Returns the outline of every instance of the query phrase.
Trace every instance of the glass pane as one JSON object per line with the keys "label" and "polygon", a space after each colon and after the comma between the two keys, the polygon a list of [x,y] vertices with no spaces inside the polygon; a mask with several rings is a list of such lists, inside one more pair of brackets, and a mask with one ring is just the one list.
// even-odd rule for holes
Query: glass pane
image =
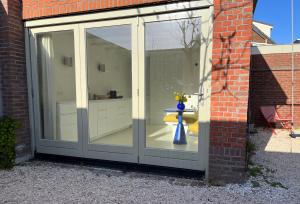
{"label": "glass pane", "polygon": [[53,32],[38,34],[37,37],[37,49],[38,57],[37,62],[39,90],[39,98],[41,114],[42,139],[65,141],[78,141],[76,98],[75,76],[74,53],[74,38],[73,31],[62,31],[58,32]]}
{"label": "glass pane", "polygon": [[[195,18],[186,19],[147,23],[145,25],[145,32],[146,80],[146,147],[151,148],[168,149],[198,152],[198,100],[200,45],[200,19]],[[184,111],[178,111],[174,91],[183,94],[187,99]],[[182,117],[182,123],[179,122]]]}
{"label": "glass pane", "polygon": [[87,59],[88,81],[89,109],[89,143],[94,144],[132,146],[133,142],[132,127],[132,89],[131,46],[131,25],[123,25],[119,26],[86,29],[87,45]]}

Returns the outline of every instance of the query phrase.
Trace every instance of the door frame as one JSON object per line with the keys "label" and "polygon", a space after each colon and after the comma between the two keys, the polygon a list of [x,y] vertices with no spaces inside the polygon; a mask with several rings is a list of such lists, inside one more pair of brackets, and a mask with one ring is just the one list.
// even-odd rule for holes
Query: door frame
{"label": "door frame", "polygon": [[[212,9],[202,9],[198,10],[194,10],[174,13],[145,16],[139,18],[139,33],[138,37],[139,53],[139,86],[140,90],[139,107],[139,163],[146,164],[159,165],[180,168],[185,168],[197,170],[206,170],[208,167],[208,157],[210,126],[210,116],[211,70],[211,63],[210,59],[211,54],[212,32]],[[187,19],[192,18],[201,18],[201,34],[200,59],[200,85],[202,85],[199,89],[199,93],[203,94],[202,100],[199,103],[199,125],[200,129],[198,137],[198,152],[190,152],[174,150],[149,148],[145,148],[146,142],[145,140],[146,136],[146,112],[145,110],[146,106],[145,86],[146,77],[145,54],[145,23],[158,22],[169,20]]]}
{"label": "door frame", "polygon": [[[115,19],[119,20],[132,18],[137,20],[137,29],[143,29],[141,25],[141,20],[143,17],[154,16],[158,14],[182,12],[187,12],[193,10],[198,12],[203,22],[201,29],[203,36],[203,46],[201,46],[200,57],[200,66],[206,68],[202,75],[203,92],[206,96],[201,102],[201,106],[206,108],[201,109],[203,114],[199,115],[200,135],[204,134],[208,137],[201,138],[203,147],[198,149],[199,160],[195,161],[189,160],[166,158],[167,159],[153,156],[139,157],[140,163],[181,168],[187,168],[199,170],[208,170],[208,158],[210,121],[210,108],[211,76],[212,40],[213,18],[213,4],[211,0],[204,1],[200,0],[199,1],[171,3],[164,5],[160,5],[145,7],[113,11],[106,11],[97,13],[83,14],[71,16],[66,16],[25,21],[24,25],[25,29],[26,59],[27,76],[28,80],[29,105],[32,143],[32,152],[36,152],[44,153],[91,158],[112,160],[121,154],[117,153],[112,153],[89,151],[84,148],[84,128],[88,124],[78,123],[80,131],[78,133],[78,146],[72,149],[57,147],[54,145],[44,145],[40,143],[39,136],[39,119],[37,116],[36,90],[37,84],[34,73],[36,64],[34,64],[36,54],[32,49],[36,46],[32,42],[33,34],[38,31],[43,32],[69,27],[72,27],[79,32],[74,33],[74,41],[80,43],[74,43],[75,55],[77,62],[80,66],[80,72],[85,73],[82,69],[84,62],[80,58],[83,44],[82,40],[83,34],[80,30],[83,30],[82,26],[88,22],[95,23],[109,22]],[[138,52],[144,52],[143,46],[140,42],[144,36],[137,37],[138,47]],[[83,98],[88,96],[81,95],[81,99],[76,101],[79,107],[87,105]],[[138,68],[142,66],[144,55],[137,57]],[[79,80],[81,93],[83,88],[82,84],[84,79],[82,74]],[[121,160],[131,162],[132,158],[125,155]],[[137,124],[139,133],[144,124],[141,121]],[[143,85],[139,79],[139,84],[138,95]],[[80,118],[87,117],[81,110],[80,112]],[[143,101],[139,100],[137,106],[143,105]],[[143,114],[139,109],[138,118]],[[139,78],[142,73],[138,72]],[[142,151],[138,148],[138,152]],[[137,140],[141,137],[140,135]]]}
{"label": "door frame", "polygon": [[[80,23],[79,25],[80,39],[79,43],[81,60],[81,78],[82,84],[81,88],[82,96],[82,104],[81,108],[86,111],[82,111],[83,127],[83,136],[84,134],[83,143],[83,154],[87,157],[95,158],[100,159],[107,159],[115,161],[135,162],[136,164],[138,161],[138,124],[136,119],[138,116],[138,64],[137,41],[135,40],[137,35],[138,18],[130,18],[113,20],[96,22]],[[86,34],[85,30],[89,28],[99,28],[115,26],[120,26],[123,25],[131,25],[131,45],[132,49],[131,54],[131,59],[132,81],[131,79],[132,87],[132,118],[133,142],[132,147],[122,146],[107,145],[95,144],[88,144],[89,136],[88,129],[89,131],[88,102],[88,88],[87,69]]]}
{"label": "door frame", "polygon": [[[76,156],[80,156],[82,151],[82,125],[81,120],[82,112],[78,107],[82,106],[81,105],[81,96],[80,89],[81,85],[80,76],[80,58],[79,47],[77,43],[75,43],[79,41],[79,32],[78,25],[74,24],[75,25],[62,25],[39,28],[34,28],[29,30],[29,37],[30,55],[31,69],[29,69],[31,78],[32,108],[33,113],[31,114],[34,119],[34,132],[35,138],[36,150],[41,153],[54,153],[59,155]],[[58,32],[61,31],[72,31],[74,38],[74,56],[75,64],[74,62],[75,74],[76,100],[77,116],[77,133],[78,135],[77,142],[65,141],[61,141],[42,139],[41,118],[40,119],[41,113],[39,102],[40,99],[39,94],[38,76],[37,61],[38,58],[37,53],[37,44],[36,37],[38,34],[52,32]]]}

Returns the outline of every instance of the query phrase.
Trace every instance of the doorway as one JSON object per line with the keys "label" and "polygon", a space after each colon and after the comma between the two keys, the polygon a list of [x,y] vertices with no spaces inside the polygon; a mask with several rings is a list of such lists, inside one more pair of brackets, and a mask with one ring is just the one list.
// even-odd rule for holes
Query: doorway
{"label": "doorway", "polygon": [[[129,18],[36,28],[30,29],[31,78],[32,78],[36,148],[37,152],[117,161],[138,163],[199,170],[207,169],[208,153],[209,115],[209,81],[206,56],[211,46],[203,40],[210,38],[209,27],[209,9],[196,10],[147,16],[140,16]],[[177,112],[176,94],[182,95],[187,99],[184,112]],[[180,116],[182,120],[182,134],[184,142],[176,143],[175,138]]]}

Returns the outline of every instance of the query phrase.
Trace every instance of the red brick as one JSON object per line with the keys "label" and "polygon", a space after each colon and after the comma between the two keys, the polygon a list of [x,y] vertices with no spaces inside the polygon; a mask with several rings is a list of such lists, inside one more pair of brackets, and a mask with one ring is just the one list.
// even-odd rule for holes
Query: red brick
{"label": "red brick", "polygon": [[[210,140],[210,150],[209,161],[210,177],[216,180],[222,179],[237,180],[243,178],[246,166],[245,159],[246,128],[247,116],[249,81],[250,59],[250,42],[252,35],[252,14],[253,6],[251,0],[228,1],[219,1],[215,0],[215,17],[213,39],[213,53],[212,92],[215,96],[211,98],[211,130],[217,129],[217,132],[211,131]],[[240,157],[239,162],[233,159],[236,154],[230,154],[226,156],[220,155],[216,158],[215,150],[218,146],[218,152],[224,152],[228,148],[237,152]],[[220,174],[220,167],[225,166],[224,172]],[[235,173],[237,168],[240,174]]]}
{"label": "red brick", "polygon": [[[84,11],[88,12],[91,11],[104,9],[111,8],[124,7],[151,4],[164,3],[172,1],[170,0],[136,0],[132,1],[116,0],[113,1],[109,0],[50,0],[52,1],[38,0],[34,1],[30,0],[23,0],[23,19],[30,19],[44,17],[55,16],[63,14],[76,13]],[[63,5],[65,9],[52,9],[59,5]],[[36,12],[36,9],[43,11],[41,12]],[[48,10],[50,8],[51,12]]]}
{"label": "red brick", "polygon": [[[290,53],[280,53],[276,54],[253,55],[251,58],[252,63],[251,64],[250,91],[250,95],[251,99],[250,103],[250,107],[251,117],[248,119],[257,126],[266,126],[266,123],[259,109],[260,106],[272,105],[276,105],[278,109],[281,116],[286,117],[291,116],[292,112],[291,105],[292,107],[292,91],[291,87],[292,83],[292,74],[291,70],[292,64],[292,58]],[[295,53],[295,68],[294,77],[295,81],[294,92],[294,104],[295,108],[294,113],[295,118],[294,119],[295,127],[300,126],[300,79],[300,57],[299,53]]]}
{"label": "red brick", "polygon": [[[25,52],[24,31],[21,11],[22,13],[22,7],[19,0],[0,0],[0,25],[1,29],[0,34],[0,75],[3,109],[3,114],[11,117],[19,121],[23,125],[17,132],[16,142],[17,150],[17,157],[20,157],[31,154],[30,137],[27,95],[27,88],[25,58]],[[24,11],[28,14],[31,13],[28,9]]]}

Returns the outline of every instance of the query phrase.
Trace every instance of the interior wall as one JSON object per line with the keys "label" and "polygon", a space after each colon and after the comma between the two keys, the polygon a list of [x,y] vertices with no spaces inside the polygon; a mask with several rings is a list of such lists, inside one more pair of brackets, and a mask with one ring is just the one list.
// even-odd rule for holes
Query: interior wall
{"label": "interior wall", "polygon": [[[118,91],[118,95],[121,95],[125,97],[131,97],[131,52],[128,50],[115,45],[109,42],[100,39],[96,40],[95,39],[87,46],[88,78],[90,93],[100,95],[106,95],[109,90],[113,89]],[[53,60],[55,71],[55,87],[57,99],[58,102],[67,101],[76,101],[75,74],[74,47],[73,36],[72,38],[73,33],[69,32],[67,33],[53,33],[53,40],[54,60]],[[72,57],[73,62],[71,67],[63,64],[63,56]],[[106,70],[105,72],[100,72],[97,68],[99,63],[105,64]]]}
{"label": "interior wall", "polygon": [[199,59],[200,53],[195,51],[187,53],[184,49],[174,49],[172,50],[157,50],[148,52],[147,61],[147,71],[148,77],[146,77],[147,89],[147,103],[149,100],[149,104],[147,108],[149,120],[150,124],[161,124],[163,120],[162,120],[165,114],[162,110],[169,108],[175,108],[177,104],[174,98],[174,92],[182,92],[189,94],[198,93],[199,77]]}
{"label": "interior wall", "polygon": [[[117,94],[126,97],[132,97],[132,90],[131,86],[132,82],[131,57],[131,51],[99,38],[94,38],[89,41],[87,49],[88,75],[88,80],[89,92],[92,94],[102,95],[106,95],[110,90],[115,90],[119,93]],[[98,66],[100,63],[105,65],[105,72],[98,71]]]}
{"label": "interior wall", "polygon": [[[55,81],[56,99],[58,102],[67,101],[76,101],[75,73],[75,69],[74,50],[74,43],[73,32],[63,32],[65,33],[57,32],[58,33],[53,32],[52,36],[53,42],[53,48],[54,56],[53,63],[55,71]],[[63,64],[63,57],[72,57],[73,62],[71,67]]]}
{"label": "interior wall", "polygon": [[[146,106],[148,120],[152,124],[161,124],[165,114],[162,110],[169,108],[176,107],[176,102],[174,99],[174,92],[184,92],[188,94],[198,93],[199,73],[199,59],[200,53],[193,51],[188,53],[183,49],[174,49],[172,50],[163,50],[147,51],[146,87],[147,107]],[[132,79],[131,66],[131,51],[104,40],[94,37],[90,37],[87,47],[88,79],[89,92],[92,94],[102,95],[106,95],[109,90],[117,90],[119,95],[126,97],[131,97],[132,93],[131,86]],[[73,33],[53,34],[54,62],[56,82],[55,84],[56,88],[57,101],[75,101],[76,92],[75,85],[75,70]],[[71,67],[63,64],[63,56],[72,57],[74,63]],[[105,72],[98,71],[98,64],[105,64]]]}

